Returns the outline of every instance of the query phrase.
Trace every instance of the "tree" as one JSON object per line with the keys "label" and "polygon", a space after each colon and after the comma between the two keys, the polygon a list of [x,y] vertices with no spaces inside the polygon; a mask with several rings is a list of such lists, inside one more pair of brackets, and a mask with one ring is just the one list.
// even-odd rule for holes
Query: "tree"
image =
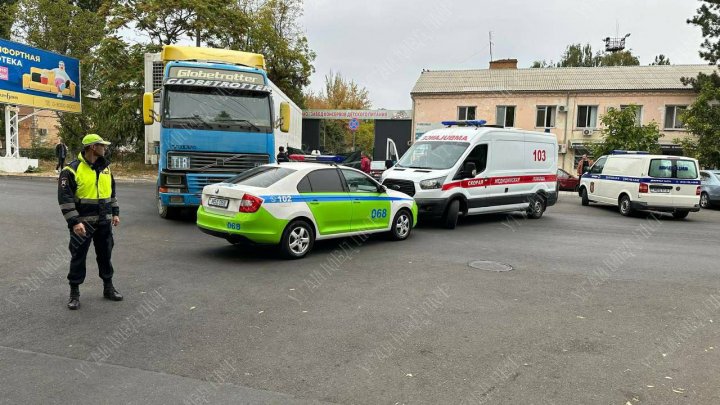
{"label": "tree", "polygon": [[544,60],[540,61],[535,61],[531,67],[533,68],[560,67],[591,67],[614,66],[635,66],[640,64],[639,58],[632,54],[631,50],[616,52],[612,53],[600,52],[594,53],[591,44],[582,45],[578,43],[567,46],[565,51],[558,62],[554,64],[551,62],[549,63]]}
{"label": "tree", "polygon": [[701,0],[702,4],[697,10],[695,16],[687,20],[687,23],[695,25],[701,28],[701,31],[704,38],[699,55],[704,59],[713,64],[717,64],[720,60],[720,0]]}
{"label": "tree", "polygon": [[661,55],[656,56],[653,63],[650,64],[652,65],[670,65],[671,63],[670,59],[665,56],[664,54],[659,54]]}
{"label": "tree", "polygon": [[654,121],[646,125],[638,125],[636,119],[638,106],[632,105],[626,108],[611,110],[601,117],[601,122],[603,126],[602,134],[603,138],[602,142],[597,144],[588,144],[587,146],[594,156],[599,156],[607,154],[613,150],[619,149],[630,150],[647,151],[651,153],[660,153],[661,149],[658,142],[661,135],[659,129],[658,124]]}
{"label": "tree", "polygon": [[682,145],[684,154],[698,159],[701,166],[706,167],[720,168],[720,76],[715,73],[711,75],[700,74],[697,78],[685,81],[698,92],[697,98],[681,117],[688,131],[694,135],[690,138],[678,139],[674,141]]}
{"label": "tree", "polygon": [[[319,109],[368,109],[372,106],[367,89],[350,80],[345,79],[340,73],[330,72],[325,78],[325,85],[323,90],[318,93],[308,92],[305,95],[306,104],[308,108]],[[325,136],[325,150],[339,152],[347,150],[352,144],[352,134],[347,127],[348,121],[323,120],[323,129]],[[356,134],[356,144],[359,148],[368,152],[372,151],[374,140],[374,122],[362,122]]]}
{"label": "tree", "polygon": [[[697,158],[702,166],[720,168],[720,77],[715,71],[712,75],[700,74],[695,78],[682,78],[683,83],[692,87],[698,93],[697,98],[681,117],[692,137],[675,140],[683,146],[683,150],[686,155]],[[717,64],[720,60],[720,0],[703,0],[702,5],[697,11],[696,15],[686,21],[701,28],[704,40],[701,45],[700,56],[712,64]]]}
{"label": "tree", "polygon": [[556,66],[559,67],[591,67],[596,66],[596,58],[589,43],[583,46],[579,43],[569,45]]}
{"label": "tree", "polygon": [[15,14],[17,10],[17,4],[18,0],[0,0],[0,38],[11,39],[11,29],[14,23],[15,19]]}
{"label": "tree", "polygon": [[641,64],[638,57],[633,55],[631,51],[627,50],[628,51],[621,51],[609,53],[605,53],[598,55],[597,60],[597,66],[637,66]]}

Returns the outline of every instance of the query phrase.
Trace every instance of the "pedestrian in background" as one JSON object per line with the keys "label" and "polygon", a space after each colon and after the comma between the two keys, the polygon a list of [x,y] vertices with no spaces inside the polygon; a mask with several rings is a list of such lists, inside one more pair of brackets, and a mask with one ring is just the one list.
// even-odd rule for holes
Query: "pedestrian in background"
{"label": "pedestrian in background", "polygon": [[593,161],[588,158],[587,154],[583,154],[582,157],[578,163],[577,170],[578,177],[582,177],[583,174],[592,166],[593,162]]}
{"label": "pedestrian in background", "polygon": [[70,297],[67,305],[70,310],[79,309],[79,287],[84,281],[86,273],[86,258],[91,242],[94,244],[99,273],[104,285],[103,294],[104,298],[114,301],[120,301],[124,298],[115,288],[112,281],[114,270],[110,260],[114,244],[112,226],[120,225],[119,208],[116,197],[115,182],[109,168],[110,162],[105,158],[106,148],[110,143],[105,141],[97,134],[89,134],[82,139],[83,152],[62,170],[58,182],[58,201],[63,215],[70,231],[70,243],[69,247],[71,255],[70,270],[67,277],[70,284]]}
{"label": "pedestrian in background", "polygon": [[371,170],[371,162],[369,158],[365,153],[366,152],[362,152],[361,155],[361,160],[360,165],[361,171],[362,171],[367,174],[370,174]]}
{"label": "pedestrian in background", "polygon": [[61,138],[55,148],[55,153],[57,160],[56,173],[59,173],[65,166],[65,160],[67,156],[68,150],[67,146],[64,144]]}
{"label": "pedestrian in background", "polygon": [[287,153],[285,152],[285,148],[282,146],[279,147],[279,152],[276,157],[277,163],[285,162],[289,162],[289,157]]}

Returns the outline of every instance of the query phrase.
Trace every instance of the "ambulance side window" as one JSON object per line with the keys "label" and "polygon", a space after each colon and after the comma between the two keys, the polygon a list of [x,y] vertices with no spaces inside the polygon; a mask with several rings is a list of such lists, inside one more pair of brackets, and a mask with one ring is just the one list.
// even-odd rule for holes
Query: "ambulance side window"
{"label": "ambulance side window", "polygon": [[602,157],[593,165],[590,171],[591,174],[601,174],[603,170],[605,163],[607,159],[606,157]]}
{"label": "ambulance side window", "polygon": [[471,162],[475,163],[477,173],[479,174],[485,171],[487,164],[488,148],[488,144],[481,144],[474,147],[470,154],[469,154],[465,160],[465,162]]}

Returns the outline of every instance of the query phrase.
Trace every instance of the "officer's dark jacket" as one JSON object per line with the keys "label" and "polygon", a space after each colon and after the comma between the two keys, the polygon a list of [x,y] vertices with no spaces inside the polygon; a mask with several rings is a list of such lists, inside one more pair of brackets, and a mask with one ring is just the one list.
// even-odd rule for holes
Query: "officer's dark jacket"
{"label": "officer's dark jacket", "polygon": [[93,223],[108,223],[115,216],[119,216],[119,208],[116,197],[115,182],[109,168],[110,162],[103,157],[98,158],[92,165],[87,162],[81,154],[63,169],[58,180],[58,202],[64,217],[70,228],[80,222]]}

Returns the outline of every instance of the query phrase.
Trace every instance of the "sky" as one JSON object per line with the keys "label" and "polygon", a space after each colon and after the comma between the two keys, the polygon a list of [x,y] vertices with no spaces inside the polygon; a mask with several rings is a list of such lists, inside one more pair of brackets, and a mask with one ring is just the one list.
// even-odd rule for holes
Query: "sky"
{"label": "sky", "polygon": [[316,72],[312,75],[310,89],[316,91],[323,88],[325,75],[335,71],[368,89],[373,108],[398,109],[411,109],[410,92],[422,70],[487,69],[490,58],[488,32],[493,31],[493,59],[517,58],[519,68],[528,67],[536,60],[558,60],[569,43],[590,43],[595,51],[605,49],[602,39],[616,34],[618,25],[620,37],[631,32],[626,44],[644,65],[650,64],[658,54],[666,54],[673,64],[688,64],[705,63],[698,54],[702,38],[700,29],[685,22],[693,16],[701,2],[693,0],[512,0],[494,1],[480,0],[383,0],[345,1],[335,0],[306,0],[302,21],[311,48],[318,54],[314,63]]}

